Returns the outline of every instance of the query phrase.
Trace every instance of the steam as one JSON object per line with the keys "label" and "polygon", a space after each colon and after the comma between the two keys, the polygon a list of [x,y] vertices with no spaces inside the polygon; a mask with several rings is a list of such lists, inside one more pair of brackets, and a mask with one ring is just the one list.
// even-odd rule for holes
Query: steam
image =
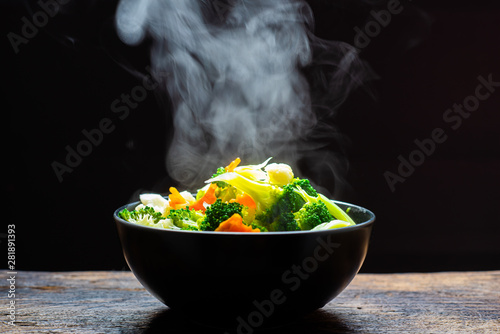
{"label": "steam", "polygon": [[[307,3],[297,0],[270,1],[266,0],[122,0],[117,10],[116,23],[120,38],[127,44],[136,45],[149,38],[152,42],[151,55],[152,73],[168,95],[173,111],[174,131],[166,161],[169,174],[181,184],[190,188],[210,176],[217,167],[237,157],[253,165],[271,157],[294,166],[299,158],[323,146],[322,140],[331,137],[332,128],[321,123],[322,113],[331,113],[344,101],[350,91],[362,83],[366,70],[358,58],[354,48],[344,43],[320,41],[312,35],[313,15]],[[331,99],[311,95],[311,88],[317,93],[322,92]],[[303,75],[307,69],[310,76]],[[322,72],[326,65],[329,71]]]}

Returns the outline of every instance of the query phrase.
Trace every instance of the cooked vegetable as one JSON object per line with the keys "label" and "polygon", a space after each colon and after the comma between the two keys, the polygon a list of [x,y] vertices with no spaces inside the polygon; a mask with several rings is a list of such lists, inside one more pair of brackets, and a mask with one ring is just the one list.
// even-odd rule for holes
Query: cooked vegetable
{"label": "cooked vegetable", "polygon": [[154,209],[154,211],[159,212],[163,215],[168,208],[169,206],[169,201],[167,200],[162,196],[158,194],[154,194],[146,193],[145,194],[141,194],[140,197],[141,204],[136,207],[135,210],[137,210],[141,208],[146,206],[150,207]]}
{"label": "cooked vegetable", "polygon": [[298,226],[303,230],[310,230],[323,223],[328,222],[334,219],[323,202],[309,202],[304,204],[302,208],[298,211],[294,213],[294,217],[297,222]]}
{"label": "cooked vegetable", "polygon": [[189,193],[185,192],[181,193],[174,187],[170,187],[170,189],[169,189],[171,193],[169,196],[169,205],[171,209],[176,209],[183,208],[191,204],[189,203],[195,200],[194,199]]}
{"label": "cooked vegetable", "polygon": [[265,167],[265,171],[267,172],[269,179],[269,183],[274,184],[279,186],[283,186],[290,183],[294,177],[294,174],[291,167],[286,164],[271,164]]}
{"label": "cooked vegetable", "polygon": [[220,232],[260,232],[260,228],[254,228],[251,226],[244,224],[241,215],[240,215],[236,213],[228,219],[227,220],[222,222],[215,230],[215,231]]}
{"label": "cooked vegetable", "polygon": [[127,221],[143,225],[152,225],[157,224],[160,220],[165,219],[160,212],[156,212],[152,207],[146,206],[140,208],[136,210],[130,211],[126,208],[119,212],[119,216]]}
{"label": "cooked vegetable", "polygon": [[183,208],[179,209],[173,209],[169,211],[167,218],[171,220],[173,224],[181,229],[194,230],[199,230],[201,222],[203,221],[205,217],[201,211],[188,208]]}
{"label": "cooked vegetable", "polygon": [[349,223],[344,221],[338,220],[331,220],[333,221],[323,223],[313,228],[312,230],[323,230],[332,229],[350,226],[355,225],[354,223]]}
{"label": "cooked vegetable", "polygon": [[289,186],[293,188],[294,189],[298,190],[299,188],[303,190],[309,195],[314,197],[318,196],[318,195],[317,191],[313,187],[308,179],[299,179],[297,178],[293,180],[292,181]]}
{"label": "cooked vegetable", "polygon": [[[223,167],[219,167],[216,172],[212,176],[212,178],[216,178],[218,176],[223,174],[227,172],[225,168]],[[215,182],[215,183],[218,187],[223,188],[227,186],[226,182],[220,181]]]}
{"label": "cooked vegetable", "polygon": [[141,202],[133,211],[124,210],[119,214],[123,219],[142,225],[181,230],[228,232],[260,232],[318,230],[346,227],[355,224],[349,215],[332,201],[322,194],[318,193],[309,180],[295,177],[290,165],[278,163],[268,164],[270,158],[258,165],[240,165],[241,161],[238,157],[225,167],[219,167],[210,179],[206,180],[206,185],[197,191],[196,198],[188,191],[179,192],[175,187],[171,187],[169,195],[165,197],[158,194],[144,194],[140,196]]}
{"label": "cooked vegetable", "polygon": [[283,191],[283,189],[277,186],[262,182],[252,180],[241,175],[235,172],[227,172],[209,180],[206,182],[215,182],[222,181],[236,188],[252,197],[256,205],[257,214],[273,205],[281,195]]}
{"label": "cooked vegetable", "polygon": [[240,158],[237,158],[231,162],[226,168],[225,166],[225,171],[228,172],[233,172],[238,165],[240,164],[241,160]]}
{"label": "cooked vegetable", "polygon": [[222,202],[222,200],[218,199],[205,211],[205,216],[204,220],[200,223],[200,230],[205,231],[215,231],[220,224],[228,219],[235,214],[242,215],[242,205],[236,202],[226,203]]}
{"label": "cooked vegetable", "polygon": [[273,204],[269,206],[266,210],[257,215],[255,219],[263,225],[268,227],[269,230],[274,231],[295,231],[300,229],[294,216],[293,213],[299,210],[303,205],[305,203],[301,197],[295,193],[293,185],[285,185]]}
{"label": "cooked vegetable", "polygon": [[206,208],[206,204],[207,205],[213,204],[216,201],[217,197],[216,198],[215,191],[216,191],[218,186],[215,184],[211,184],[209,187],[200,198],[196,200],[193,204],[189,205],[189,209],[203,211],[201,212],[205,212]]}
{"label": "cooked vegetable", "polygon": [[267,226],[272,231],[294,231],[302,229],[294,214],[302,208],[306,202],[297,190],[303,186],[305,188],[313,195],[317,195],[316,191],[310,184],[309,180],[296,178],[288,184],[283,186],[281,194],[276,200],[276,202],[260,214],[256,216],[256,220]]}
{"label": "cooked vegetable", "polygon": [[321,202],[325,204],[329,211],[332,216],[340,220],[344,220],[350,223],[354,224],[354,222],[345,211],[344,211],[333,202],[323,195],[319,194],[316,196],[312,196],[310,195],[300,187],[298,187],[298,192],[307,203],[314,203]]}

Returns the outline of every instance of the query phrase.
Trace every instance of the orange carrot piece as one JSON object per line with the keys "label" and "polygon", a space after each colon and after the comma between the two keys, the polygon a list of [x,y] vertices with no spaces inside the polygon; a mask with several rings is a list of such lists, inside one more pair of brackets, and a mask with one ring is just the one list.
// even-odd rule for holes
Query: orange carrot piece
{"label": "orange carrot piece", "polygon": [[225,167],[226,172],[233,172],[236,167],[238,166],[241,161],[241,159],[240,158],[236,158],[235,160],[230,163],[227,167]]}
{"label": "orange carrot piece", "polygon": [[235,199],[230,200],[230,202],[236,202],[251,209],[255,209],[256,208],[256,204],[252,197],[249,195],[245,193],[241,194],[236,196],[238,197]]}
{"label": "orange carrot piece", "polygon": [[189,207],[189,209],[200,210],[204,213],[206,209],[204,205],[204,203],[208,204],[212,204],[215,203],[216,199],[215,192],[218,186],[214,183],[212,183],[203,196]]}
{"label": "orange carrot piece", "polygon": [[241,215],[237,214],[235,214],[225,221],[221,223],[220,224],[215,230],[215,231],[224,232],[261,232],[260,229],[254,229],[250,226],[246,225],[243,223]]}
{"label": "orange carrot piece", "polygon": [[170,187],[169,190],[171,193],[169,196],[169,206],[173,209],[178,209],[186,206],[188,203],[175,187]]}

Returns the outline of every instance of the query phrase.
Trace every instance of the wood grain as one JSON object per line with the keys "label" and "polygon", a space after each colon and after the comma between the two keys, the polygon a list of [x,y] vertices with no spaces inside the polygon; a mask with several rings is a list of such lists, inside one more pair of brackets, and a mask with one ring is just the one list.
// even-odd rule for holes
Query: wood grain
{"label": "wood grain", "polygon": [[[418,333],[500,333],[500,271],[481,272],[457,272],[390,274],[359,274],[344,292],[322,309],[292,323],[278,328],[252,329],[253,333]],[[207,328],[190,322],[178,314],[170,310],[145,291],[130,272],[103,271],[85,272],[35,272],[23,271],[16,274],[16,326],[8,325],[8,304],[6,279],[2,279],[2,299],[0,332],[15,333],[211,333],[239,333],[236,329]]]}

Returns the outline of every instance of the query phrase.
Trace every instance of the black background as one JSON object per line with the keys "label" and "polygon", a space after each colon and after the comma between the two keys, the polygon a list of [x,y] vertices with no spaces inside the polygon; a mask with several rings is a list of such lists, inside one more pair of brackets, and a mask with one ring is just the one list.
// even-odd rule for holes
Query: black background
{"label": "black background", "polygon": [[[362,89],[354,93],[332,121],[343,137],[341,145],[332,145],[332,150],[341,148],[348,164],[342,188],[336,184],[337,199],[365,206],[376,213],[377,219],[368,256],[361,271],[368,272],[386,272],[499,269],[500,247],[499,201],[500,175],[500,139],[498,134],[500,98],[500,86],[455,130],[442,119],[445,111],[475,93],[479,75],[500,83],[500,6],[494,1],[402,1],[403,13],[391,16],[391,21],[360,53],[380,78],[369,85],[374,99]],[[148,62],[147,47],[124,47],[112,32],[116,1],[72,1],[67,4],[15,53],[7,36],[9,32],[21,34],[23,16],[30,20],[41,9],[35,1],[3,1],[1,10],[2,108],[7,111],[9,132],[4,131],[2,162],[10,168],[3,175],[7,199],[2,210],[9,213],[7,223],[16,224],[16,265],[19,270],[53,270],[126,269],[112,216],[116,208],[135,199],[141,191],[165,192],[173,183],[166,171],[164,162],[171,116],[161,108],[156,94],[152,92],[122,121],[111,110],[112,102],[142,82],[128,70],[132,67],[143,71]],[[320,38],[353,42],[355,38],[354,26],[362,28],[371,19],[370,10],[387,8],[383,2],[335,1],[310,0],[316,19],[316,33]],[[95,129],[105,117],[113,122],[114,129],[60,182],[51,166],[54,161],[65,163],[67,145],[74,148],[85,138],[81,131]],[[414,141],[428,139],[435,128],[442,128],[448,136],[403,183],[397,183],[392,192],[384,176],[386,170],[397,174],[400,155],[408,159],[416,147]],[[7,230],[1,232],[4,242]]]}

